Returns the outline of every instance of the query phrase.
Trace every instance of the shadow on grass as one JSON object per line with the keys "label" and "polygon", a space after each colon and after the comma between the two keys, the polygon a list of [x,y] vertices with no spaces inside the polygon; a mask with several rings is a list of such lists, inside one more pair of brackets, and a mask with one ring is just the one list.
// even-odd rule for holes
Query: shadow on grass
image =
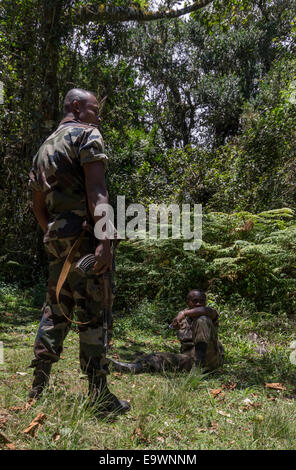
{"label": "shadow on grass", "polygon": [[13,327],[25,326],[37,321],[39,322],[41,318],[41,309],[45,299],[46,289],[46,284],[41,282],[29,289],[25,289],[17,285],[4,285],[0,283],[0,325],[5,329]]}
{"label": "shadow on grass", "polygon": [[[236,383],[236,389],[245,389],[255,387],[265,388],[265,383],[280,383],[285,387],[284,396],[291,398],[296,398],[296,367],[289,363],[289,359],[277,354],[270,353],[263,356],[245,358],[243,363],[233,363],[227,362],[228,370],[224,367],[208,372],[204,374],[202,380],[210,381],[214,379],[220,381],[223,385],[229,382]],[[144,355],[152,353],[152,351],[149,352],[137,349],[139,343],[135,343],[129,347],[118,347],[117,351],[122,362],[133,362]],[[166,375],[169,379],[181,375],[191,374],[184,371],[174,371],[167,369],[160,372],[142,372],[154,375]],[[278,394],[277,390],[268,389],[268,393],[277,396]]]}
{"label": "shadow on grass", "polygon": [[120,346],[116,348],[116,354],[118,354],[122,362],[132,362],[139,358],[147,353],[145,349],[145,344],[141,343],[134,342],[129,346]]}
{"label": "shadow on grass", "polygon": [[34,340],[33,338],[31,344],[25,343],[19,340],[18,338],[14,337],[13,339],[3,338],[1,338],[1,342],[2,342],[4,347],[9,348],[13,348],[14,350],[19,349],[23,349],[27,348],[28,349],[32,349],[33,347]]}
{"label": "shadow on grass", "polygon": [[[215,376],[224,382],[228,380],[236,383],[237,384],[236,388],[244,389],[258,386],[265,387],[265,383],[282,383],[287,389],[287,394],[292,391],[295,395],[296,399],[296,367],[291,364],[288,358],[275,354],[270,353],[263,356],[254,357],[246,359],[243,363],[236,363],[231,367],[231,363],[227,362],[231,369],[227,371],[223,368],[214,372]],[[269,389],[270,394],[277,391]]]}
{"label": "shadow on grass", "polygon": [[26,310],[22,309],[20,310],[17,306],[14,312],[11,312],[11,307],[9,308],[10,312],[3,311],[3,309],[0,310],[0,325],[3,325],[0,327],[2,330],[6,330],[10,327],[14,328],[20,326],[25,326],[41,320],[41,309],[31,308],[26,308]]}
{"label": "shadow on grass", "polygon": [[[119,356],[121,361],[126,362],[132,362],[144,355],[154,353],[161,352],[178,353],[181,346],[174,347],[164,341],[163,341],[158,345],[154,345],[150,344],[150,340],[148,343],[142,341],[138,341],[130,339],[126,334],[123,333],[118,337],[122,340],[127,344],[121,345],[117,345],[115,351]],[[155,334],[151,333],[152,338]],[[147,351],[147,345],[149,349]]]}

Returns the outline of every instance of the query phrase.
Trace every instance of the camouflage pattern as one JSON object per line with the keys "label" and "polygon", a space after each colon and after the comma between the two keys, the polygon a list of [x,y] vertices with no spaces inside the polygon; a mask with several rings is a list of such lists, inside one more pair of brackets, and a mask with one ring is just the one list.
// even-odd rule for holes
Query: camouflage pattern
{"label": "camouflage pattern", "polygon": [[206,360],[206,365],[207,369],[214,369],[222,365],[224,361],[224,350],[222,345],[218,340],[218,320],[213,322],[208,316],[202,316],[196,319],[191,319],[187,317],[182,320],[180,328],[177,332],[177,336],[181,344],[180,352],[190,357],[194,360],[195,358],[195,345],[200,342],[203,342],[207,344]]}
{"label": "camouflage pattern", "polygon": [[205,368],[212,370],[222,365],[224,360],[224,350],[222,344],[218,341],[217,328],[210,318],[206,316],[202,316],[196,319],[185,318],[182,320],[180,328],[177,332],[177,336],[181,343],[180,353],[154,353],[143,356],[136,361],[142,365],[143,371],[156,372],[160,372],[164,370],[185,371],[190,371],[195,364],[195,345],[200,342],[207,343],[206,361]]}
{"label": "camouflage pattern", "polygon": [[[86,233],[81,245],[75,256],[72,267],[60,293],[60,303],[64,312],[69,318],[73,317],[74,307],[78,321],[83,322],[91,321],[90,325],[79,326],[80,354],[80,365],[83,372],[95,376],[100,376],[108,374],[108,368],[104,350],[102,325],[103,319],[102,276],[90,273],[85,274],[75,270],[75,263],[83,256],[94,251],[94,239],[91,234]],[[48,289],[45,303],[43,307],[43,313],[35,341],[34,348],[35,358],[30,367],[34,367],[41,360],[58,361],[63,350],[63,343],[71,325],[65,318],[57,305],[56,294],[56,285],[65,260],[76,238],[72,237],[51,241],[45,244],[49,263]],[[111,340],[111,329],[108,336]],[[113,291],[111,301],[115,296]]]}
{"label": "camouflage pattern", "polygon": [[81,230],[82,222],[90,219],[88,212],[87,200],[85,188],[83,164],[102,160],[106,169],[108,160],[104,152],[104,145],[102,137],[99,131],[96,127],[64,119],[58,128],[43,144],[34,158],[30,176],[29,186],[34,190],[44,192],[47,207],[50,217],[47,231],[44,236],[44,242],[78,235]]}
{"label": "camouflage pattern", "polygon": [[[45,193],[45,201],[50,218],[47,231],[44,236],[44,241],[49,263],[48,289],[40,323],[34,346],[35,358],[30,366],[36,368],[43,362],[58,362],[63,349],[63,343],[70,328],[71,324],[64,316],[57,304],[56,293],[56,286],[66,258],[77,237],[82,230],[83,221],[91,221],[88,208],[83,165],[91,162],[102,161],[106,170],[108,159],[105,154],[102,136],[96,127],[65,118],[54,133],[45,140],[33,160],[29,184],[31,189]],[[60,304],[65,314],[71,319],[75,310],[78,321],[87,322],[91,320],[91,324],[79,326],[80,354],[80,364],[82,371],[93,377],[101,377],[109,373],[105,356],[103,338],[103,318],[102,277],[90,272],[86,274],[74,270],[75,264],[80,258],[90,253],[94,253],[97,243],[92,234],[86,232],[81,245],[75,256],[74,262],[60,293]],[[108,337],[111,338],[111,325]]]}

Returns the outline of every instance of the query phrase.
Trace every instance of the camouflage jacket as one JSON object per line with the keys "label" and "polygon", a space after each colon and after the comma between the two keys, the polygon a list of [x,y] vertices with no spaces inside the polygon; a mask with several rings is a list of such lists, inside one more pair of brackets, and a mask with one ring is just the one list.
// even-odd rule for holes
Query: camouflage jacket
{"label": "camouflage jacket", "polygon": [[47,209],[50,217],[47,231],[44,236],[44,242],[77,235],[81,232],[83,220],[91,221],[89,217],[83,165],[90,162],[99,161],[103,162],[106,170],[108,159],[104,151],[104,145],[102,137],[99,131],[96,127],[71,120],[64,119],[60,124],[57,130],[46,139],[33,159],[33,164],[30,174],[29,187],[34,190],[44,192]]}

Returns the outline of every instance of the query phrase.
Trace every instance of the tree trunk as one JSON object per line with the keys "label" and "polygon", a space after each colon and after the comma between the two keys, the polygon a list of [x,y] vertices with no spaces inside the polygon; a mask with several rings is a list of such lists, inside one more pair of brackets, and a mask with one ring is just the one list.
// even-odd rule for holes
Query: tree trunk
{"label": "tree trunk", "polygon": [[40,124],[40,136],[45,137],[55,128],[60,117],[59,100],[58,77],[59,54],[63,32],[61,24],[61,18],[64,2],[60,0],[42,0],[42,21],[41,25],[42,39],[40,55],[40,63],[42,64],[41,83],[41,94],[40,101],[41,111],[43,118]]}

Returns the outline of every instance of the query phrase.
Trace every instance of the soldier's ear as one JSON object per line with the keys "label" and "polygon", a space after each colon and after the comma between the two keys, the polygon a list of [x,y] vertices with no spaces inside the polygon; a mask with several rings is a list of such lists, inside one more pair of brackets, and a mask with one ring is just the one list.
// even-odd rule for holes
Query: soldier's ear
{"label": "soldier's ear", "polygon": [[80,111],[80,104],[78,100],[74,100],[72,103],[72,109],[74,113],[79,113]]}

